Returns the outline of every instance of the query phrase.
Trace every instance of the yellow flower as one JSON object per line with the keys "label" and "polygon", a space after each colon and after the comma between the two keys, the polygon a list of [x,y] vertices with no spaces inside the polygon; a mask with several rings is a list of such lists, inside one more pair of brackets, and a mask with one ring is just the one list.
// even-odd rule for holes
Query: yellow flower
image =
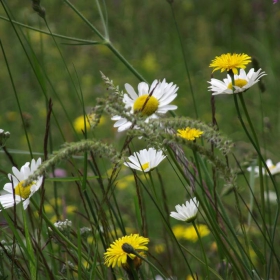
{"label": "yellow flower", "polygon": [[[192,226],[188,226],[188,227],[180,225],[176,225],[172,227],[172,230],[174,234],[177,239],[184,239],[188,240],[192,242],[196,242],[198,239],[198,237],[194,227]],[[199,233],[201,238],[202,238],[210,234],[210,232],[207,226],[205,225],[200,224],[196,226]]]}
{"label": "yellow flower", "polygon": [[195,139],[200,137],[203,133],[203,131],[193,128],[187,127],[184,129],[178,129],[177,132],[177,136],[178,136],[187,140],[194,141]]}
{"label": "yellow flower", "polygon": [[[190,241],[195,242],[198,240],[198,237],[194,227],[192,226],[185,228],[184,237],[185,239]],[[210,232],[207,226],[205,225],[197,225],[197,229],[201,238],[206,236],[210,234]]]}
{"label": "yellow flower", "polygon": [[177,239],[180,239],[184,237],[184,232],[186,228],[185,226],[179,224],[174,226],[173,225],[172,230],[174,234]]}
{"label": "yellow flower", "polygon": [[135,180],[134,175],[129,175],[124,177],[119,181],[117,181],[117,185],[116,185],[119,190],[121,190],[125,189],[129,186],[133,184],[134,180]]}
{"label": "yellow flower", "polygon": [[157,254],[160,254],[164,252],[165,250],[165,244],[158,244],[154,246],[154,249]]}
{"label": "yellow flower", "polygon": [[77,133],[83,133],[81,132],[85,130],[84,120],[85,122],[86,120],[86,128],[87,130],[90,129],[90,125],[89,120],[87,116],[82,115],[78,117],[74,120],[73,124],[74,128],[75,129]]}
{"label": "yellow flower", "polygon": [[120,267],[120,266],[124,266],[127,262],[127,257],[131,259],[132,261],[137,256],[133,254],[128,252],[128,250],[124,251],[124,247],[126,247],[126,245],[130,245],[135,251],[138,250],[148,250],[148,248],[144,245],[148,245],[149,239],[141,236],[138,235],[140,234],[131,234],[131,235],[120,238],[113,242],[104,254],[105,264],[105,265],[115,267],[116,265]]}
{"label": "yellow flower", "polygon": [[223,54],[220,56],[216,56],[215,58],[209,66],[214,68],[213,72],[217,70],[221,69],[221,72],[226,71],[224,70],[228,71],[232,70],[234,74],[237,74],[238,72],[237,68],[240,68],[245,69],[247,64],[251,62],[251,57],[246,54],[239,54],[233,53],[235,54],[226,53],[228,54]]}

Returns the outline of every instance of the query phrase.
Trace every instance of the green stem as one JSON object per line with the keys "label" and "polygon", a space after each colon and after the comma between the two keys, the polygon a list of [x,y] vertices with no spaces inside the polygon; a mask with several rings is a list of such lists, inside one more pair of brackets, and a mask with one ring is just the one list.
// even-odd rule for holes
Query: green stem
{"label": "green stem", "polygon": [[[40,213],[42,217],[46,223],[57,236],[66,243],[68,247],[73,249],[76,252],[78,252],[78,248],[66,237],[60,232],[48,218],[44,212],[42,210]],[[82,256],[91,266],[92,262],[84,253],[81,253]],[[37,205],[33,199],[32,198],[32,203],[35,207],[38,212],[40,210],[38,205]]]}
{"label": "green stem", "polygon": [[152,172],[148,172],[149,178],[151,182],[153,191],[154,193],[154,195],[157,201],[158,201],[158,198],[155,187],[151,173]]}
{"label": "green stem", "polygon": [[162,272],[152,263],[150,261],[139,254],[134,250],[133,254],[137,255],[136,256],[144,261],[154,268],[163,278],[163,279],[167,279],[166,278]]}
{"label": "green stem", "polygon": [[10,22],[14,24],[31,30],[47,35],[54,37],[60,38],[62,39],[74,41],[87,44],[103,44],[103,42],[88,40],[73,37],[65,36],[60,34],[52,33],[36,28],[10,19],[2,16],[0,16],[0,19]]}
{"label": "green stem", "polygon": [[147,82],[146,81],[146,79],[130,64],[119,51],[117,51],[115,47],[114,47],[112,43],[107,41],[105,44],[118,58],[121,62],[122,61],[125,66],[141,81]]}
{"label": "green stem", "polygon": [[77,15],[87,24],[104,43],[118,58],[121,62],[122,61],[127,68],[141,81],[146,81],[136,69],[121,55],[119,51],[116,50],[112,43],[95,28],[81,13],[74,5],[67,0],[64,0],[65,3],[74,10]]}
{"label": "green stem", "polygon": [[197,227],[194,220],[193,219],[192,224],[195,229],[196,233],[198,237],[201,248],[205,262],[207,273],[207,279],[210,279],[209,270],[207,259],[203,245],[202,240]]}
{"label": "green stem", "polygon": [[[239,119],[246,134],[251,142],[255,148],[259,156],[258,162],[259,164],[260,184],[261,194],[261,210],[263,218],[262,221],[262,229],[264,236],[264,240],[263,244],[264,248],[264,253],[266,253],[266,240],[265,242],[267,230],[266,229],[265,205],[264,194],[262,166],[261,164],[263,160],[265,165],[266,165],[260,151],[259,146],[258,139],[255,143],[254,141],[249,133],[243,120],[239,108],[236,94],[234,94],[234,100]],[[243,100],[243,105],[242,103],[243,108],[245,107],[244,111],[249,124],[253,134],[254,138],[257,139],[257,138],[248,113],[243,98],[240,99]],[[266,268],[264,268],[266,274]],[[234,88],[234,82],[233,84],[232,82],[233,86]]]}
{"label": "green stem", "polygon": [[250,210],[248,214],[248,221],[247,219],[248,229],[249,229],[251,224],[252,216],[251,214],[253,210],[254,204],[254,196],[253,196],[255,188],[255,164],[252,164],[251,167],[252,168],[250,174],[250,178],[249,183],[251,188],[250,197],[249,208]]}
{"label": "green stem", "polygon": [[173,18],[175,25],[177,33],[180,43],[180,45],[184,61],[185,68],[187,73],[187,76],[189,84],[192,97],[194,107],[195,111],[196,118],[198,118],[198,112],[196,102],[194,95],[194,93],[192,85],[189,71],[187,62],[187,58],[185,53],[184,50],[184,46],[181,34],[180,33],[179,27],[177,21],[175,14],[175,12],[173,6],[173,1],[169,1],[172,13]]}
{"label": "green stem", "polygon": [[9,75],[13,89],[15,96],[17,104],[20,114],[22,122],[23,130],[24,128],[25,135],[27,142],[31,158],[33,158],[33,156],[31,146],[28,135],[27,130],[24,119],[21,107],[18,96],[16,88],[14,83],[13,78],[9,65],[4,49],[2,43],[1,39],[0,42],[1,47],[5,62]]}
{"label": "green stem", "polygon": [[104,28],[105,36],[106,39],[109,39],[108,29],[104,18],[102,10],[100,4],[98,0],[95,1],[99,12],[103,27]]}

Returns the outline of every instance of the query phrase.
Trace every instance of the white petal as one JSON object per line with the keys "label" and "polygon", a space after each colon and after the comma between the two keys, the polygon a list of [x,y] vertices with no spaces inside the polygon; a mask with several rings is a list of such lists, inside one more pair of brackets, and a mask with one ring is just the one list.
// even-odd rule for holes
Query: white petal
{"label": "white petal", "polygon": [[149,87],[147,83],[143,82],[142,82],[138,84],[138,92],[139,96],[146,95],[144,94],[149,94]]}
{"label": "white petal", "polygon": [[13,184],[11,183],[6,183],[3,188],[3,190],[4,190],[10,193],[13,193]]}
{"label": "white petal", "polygon": [[135,100],[139,97],[138,96],[133,88],[130,84],[126,83],[125,86],[125,88],[127,92],[131,97],[134,101]]}
{"label": "white petal", "polygon": [[[24,176],[21,171],[19,171],[16,167],[12,167],[12,171],[16,178],[20,181],[24,180]],[[22,171],[22,168],[21,169]]]}

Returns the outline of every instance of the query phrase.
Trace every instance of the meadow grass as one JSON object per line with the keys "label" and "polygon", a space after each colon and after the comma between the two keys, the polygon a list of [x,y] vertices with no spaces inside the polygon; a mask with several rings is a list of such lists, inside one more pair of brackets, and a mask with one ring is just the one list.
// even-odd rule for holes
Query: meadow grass
{"label": "meadow grass", "polygon": [[[12,189],[10,196],[1,188],[0,205],[0,279],[269,279],[278,279],[280,260],[278,248],[279,194],[278,185],[279,159],[278,138],[280,133],[278,88],[276,79],[279,75],[278,28],[280,19],[279,4],[271,1],[212,1],[210,10],[208,1],[174,1],[170,0],[138,1],[49,1],[45,3],[35,0],[29,3],[21,3],[1,1],[0,13],[1,51],[0,81],[1,85],[0,120],[0,180],[5,190]],[[261,68],[266,74],[248,90],[232,94],[230,90],[244,81],[235,77],[232,68],[215,72],[209,65],[216,57],[226,53],[248,54],[252,61],[244,66],[247,74],[251,67],[255,72]],[[208,88],[213,78],[223,80],[229,74],[229,94],[212,95]],[[138,94],[137,86],[146,90],[145,100],[135,99],[130,109],[127,94],[132,91],[126,84],[130,84]],[[159,87],[171,87],[171,82],[179,88],[165,89],[171,101],[167,102],[160,94]],[[147,119],[158,107],[158,99],[162,115],[158,118]],[[174,216],[175,207],[187,215],[182,221]],[[10,180],[7,176],[12,174],[25,177]],[[31,163],[41,157],[42,163]],[[30,162],[31,171],[26,165],[22,168],[26,162]],[[21,169],[21,176],[14,168]],[[177,208],[183,204],[186,209]]]}

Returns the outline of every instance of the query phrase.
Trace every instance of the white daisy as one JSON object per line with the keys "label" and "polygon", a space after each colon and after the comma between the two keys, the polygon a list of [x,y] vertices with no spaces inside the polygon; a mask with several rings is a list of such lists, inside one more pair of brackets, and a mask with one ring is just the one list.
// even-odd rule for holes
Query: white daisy
{"label": "white daisy", "polygon": [[[277,175],[275,174],[280,173],[280,162],[278,162],[275,166],[270,158],[266,162],[266,164],[269,169],[271,173],[271,175]],[[259,176],[259,167],[257,166],[255,166],[254,170],[256,178],[257,177]],[[268,174],[265,168],[263,166],[262,171],[262,172],[264,175],[268,175]],[[247,171],[251,172],[252,171],[252,167],[251,166],[247,168]]]}
{"label": "white daisy", "polygon": [[130,162],[126,162],[123,164],[133,169],[135,169],[141,171],[148,172],[155,168],[166,156],[163,155],[162,151],[157,151],[153,148],[149,148],[147,151],[147,149],[139,150],[141,151],[135,153],[129,157],[127,158],[131,161]]}
{"label": "white daisy", "polygon": [[[146,123],[152,118],[158,118],[161,114],[165,114],[170,110],[174,110],[178,107],[174,105],[169,105],[176,97],[178,88],[175,84],[171,83],[167,83],[164,78],[162,82],[155,80],[150,87],[147,83],[143,82],[138,84],[138,95],[130,84],[125,84],[125,88],[128,94],[124,94],[123,100],[126,109],[130,109],[130,114],[142,113],[140,114],[146,118]],[[111,118],[116,122],[113,127],[117,127],[119,132],[129,129],[131,127],[132,123],[125,118],[119,116],[115,116]]]}
{"label": "white daisy", "polygon": [[[258,82],[259,82],[260,78],[267,74],[264,73],[266,72],[261,72],[260,68],[256,73],[252,67],[246,75],[246,73],[244,69],[240,69],[240,74],[234,75],[235,84],[234,87],[234,93],[239,93],[245,91],[251,87]],[[214,78],[213,77],[209,83],[212,85],[208,87],[210,89],[208,90],[212,92],[212,95],[227,94],[233,94],[232,85],[232,80],[229,74],[228,74],[226,79],[222,81]]]}
{"label": "white daisy", "polygon": [[11,182],[5,184],[3,189],[10,194],[5,194],[0,196],[0,211],[2,210],[1,208],[8,208],[23,201],[23,207],[25,210],[28,206],[30,201],[30,197],[39,189],[41,185],[43,180],[43,176],[40,176],[37,180],[33,182],[29,185],[24,187],[23,184],[26,179],[37,170],[41,163],[41,157],[36,162],[33,158],[30,165],[29,161],[23,165],[19,171],[16,167],[12,167],[13,174],[8,174],[8,178],[9,178]]}
{"label": "white daisy", "polygon": [[200,201],[197,201],[196,197],[192,198],[189,203],[187,200],[186,203],[187,204],[180,206],[182,205],[176,205],[175,208],[177,212],[172,212],[171,211],[170,216],[178,220],[189,222],[192,222],[196,217],[198,212],[199,202]]}

